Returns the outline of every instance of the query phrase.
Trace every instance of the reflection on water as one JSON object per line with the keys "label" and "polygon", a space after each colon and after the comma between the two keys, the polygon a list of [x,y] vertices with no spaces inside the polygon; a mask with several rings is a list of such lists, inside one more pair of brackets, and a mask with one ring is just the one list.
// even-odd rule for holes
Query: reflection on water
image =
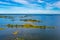
{"label": "reflection on water", "polygon": [[[46,15],[32,14],[29,15],[25,14],[15,15],[11,15],[5,14],[7,15],[0,15],[0,40],[59,40],[59,37],[57,37],[56,32],[57,31],[56,27],[56,23],[54,22],[56,22],[55,17],[56,19],[56,15]],[[42,21],[42,22],[39,21],[43,20]],[[27,20],[26,21],[26,19],[27,19]],[[15,21],[12,21],[13,20]],[[27,23],[27,21],[28,21],[28,22]],[[34,22],[35,22],[35,23],[34,24]]]}

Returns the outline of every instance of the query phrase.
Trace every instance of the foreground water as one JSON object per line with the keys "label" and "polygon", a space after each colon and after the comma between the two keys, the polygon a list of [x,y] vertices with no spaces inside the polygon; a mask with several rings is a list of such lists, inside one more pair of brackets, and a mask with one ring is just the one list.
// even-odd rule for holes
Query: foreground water
{"label": "foreground water", "polygon": [[[20,17],[21,16],[27,15],[25,14],[23,15],[23,14],[21,15],[21,14],[20,15],[0,15],[0,16],[13,16],[14,18],[12,19],[12,18],[4,18],[2,17],[2,18],[0,18],[0,28],[5,28],[3,30],[0,30],[0,40],[59,40],[60,37],[60,32],[59,31],[60,29],[59,28],[60,28],[60,25],[59,25],[60,23],[59,22],[60,19],[59,19],[60,15],[53,15],[52,13],[51,15],[39,15],[39,14],[33,14],[32,16],[31,14],[26,17],[26,16],[25,17]],[[39,25],[40,26],[40,25],[43,25],[43,26],[53,26],[56,27],[55,29],[48,29],[47,27],[46,29],[40,29],[40,28],[19,28],[17,27],[17,28],[16,27],[13,28],[13,27],[10,28],[6,26],[6,24],[20,24],[21,26],[22,24],[34,24],[34,25]],[[20,21],[20,19],[34,19],[34,20],[37,19],[37,20],[41,20],[42,22],[38,23],[37,22],[33,22],[31,23],[31,21],[29,22]],[[12,33],[16,33],[18,31],[18,33],[16,35]],[[31,16],[30,15],[31,15]]]}

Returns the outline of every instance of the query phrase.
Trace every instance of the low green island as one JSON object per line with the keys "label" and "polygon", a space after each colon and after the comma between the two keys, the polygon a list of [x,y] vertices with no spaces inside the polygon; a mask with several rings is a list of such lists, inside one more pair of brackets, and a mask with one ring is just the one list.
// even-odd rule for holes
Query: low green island
{"label": "low green island", "polygon": [[13,19],[15,17],[11,16],[0,16],[0,18],[8,18]]}
{"label": "low green island", "polygon": [[7,24],[6,26],[9,28],[35,28],[46,29],[55,29],[55,27],[51,26],[40,26],[29,24],[17,25],[19,24]]}
{"label": "low green island", "polygon": [[0,28],[0,30],[4,30],[4,28]]}
{"label": "low green island", "polygon": [[23,19],[19,21],[30,22],[42,22],[40,20],[28,19]]}

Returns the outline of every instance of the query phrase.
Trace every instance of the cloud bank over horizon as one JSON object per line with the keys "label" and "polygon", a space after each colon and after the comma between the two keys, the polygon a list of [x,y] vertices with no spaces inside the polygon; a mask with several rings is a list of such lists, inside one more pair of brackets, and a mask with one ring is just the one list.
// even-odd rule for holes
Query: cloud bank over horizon
{"label": "cloud bank over horizon", "polygon": [[58,13],[59,15],[60,11],[59,13],[60,9],[60,0],[52,0],[54,1],[50,0],[0,0],[0,13],[52,13],[50,14],[55,13],[55,14]]}

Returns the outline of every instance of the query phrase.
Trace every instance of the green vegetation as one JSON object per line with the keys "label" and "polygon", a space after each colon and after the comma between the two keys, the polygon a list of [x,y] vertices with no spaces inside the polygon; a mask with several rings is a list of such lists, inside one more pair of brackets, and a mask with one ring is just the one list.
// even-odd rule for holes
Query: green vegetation
{"label": "green vegetation", "polygon": [[56,27],[52,27],[44,26],[40,26],[29,24],[18,25],[16,24],[7,24],[6,26],[9,28],[35,28],[46,29],[46,28],[50,29],[54,29]]}
{"label": "green vegetation", "polygon": [[36,20],[30,19],[24,19],[19,21],[31,22],[42,22],[40,20]]}
{"label": "green vegetation", "polygon": [[[53,26],[49,26],[41,25],[43,26],[39,25],[27,24],[21,24],[23,25],[15,24],[6,24],[8,25],[4,25],[7,26],[9,28],[33,28],[46,29],[55,29],[55,27]],[[36,38],[34,38],[27,33],[27,36],[29,37],[24,37],[25,34],[23,34],[23,37],[19,37],[19,35],[18,37],[19,31],[14,31],[16,32],[12,32],[12,34],[14,37],[7,39],[10,40],[40,40]],[[35,23],[33,22],[37,23],[40,23],[41,21],[41,20],[29,19],[22,19],[20,21],[28,22]],[[8,18],[13,20],[11,21],[14,21],[14,17],[12,16],[0,16],[0,18]],[[26,14],[25,16],[21,16],[21,18],[23,18],[28,17]],[[0,30],[4,30],[4,28],[0,28]],[[30,17],[31,17],[30,15],[29,18]]]}
{"label": "green vegetation", "polygon": [[0,18],[6,18],[8,16],[0,16]]}
{"label": "green vegetation", "polygon": [[14,37],[15,38],[10,38],[10,36],[8,40],[24,40],[24,38],[22,37],[18,37],[19,31],[14,31],[16,32],[12,32],[12,33]]}
{"label": "green vegetation", "polygon": [[0,28],[0,30],[4,30],[4,28]]}
{"label": "green vegetation", "polygon": [[13,19],[13,16],[0,16],[0,18],[8,18]]}

